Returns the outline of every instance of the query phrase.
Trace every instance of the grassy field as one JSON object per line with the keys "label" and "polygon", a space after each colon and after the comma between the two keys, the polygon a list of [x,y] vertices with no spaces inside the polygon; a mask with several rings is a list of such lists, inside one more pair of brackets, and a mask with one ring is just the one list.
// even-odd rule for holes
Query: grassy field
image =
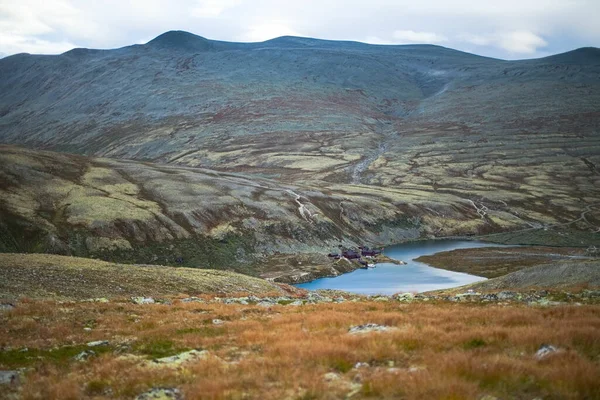
{"label": "grassy field", "polygon": [[[543,399],[600,399],[600,334],[600,305],[542,307],[498,304],[414,303],[367,301],[297,306],[275,305],[271,306],[183,303],[172,297],[172,304],[135,305],[127,301],[112,301],[107,304],[24,300],[15,308],[0,314],[0,371],[24,368],[20,386],[0,386],[0,398],[15,398],[52,400],[120,398],[128,400],[153,388],[175,388],[186,399],[478,399],[486,398]],[[373,322],[390,328],[386,331],[357,334],[349,334],[350,327]],[[179,361],[151,360],[179,354],[193,349],[202,350]],[[544,357],[536,357],[536,353],[543,344],[550,344],[559,350]],[[86,361],[77,361],[72,358],[86,349],[95,352]],[[109,341],[95,347],[86,346],[90,341]]]}

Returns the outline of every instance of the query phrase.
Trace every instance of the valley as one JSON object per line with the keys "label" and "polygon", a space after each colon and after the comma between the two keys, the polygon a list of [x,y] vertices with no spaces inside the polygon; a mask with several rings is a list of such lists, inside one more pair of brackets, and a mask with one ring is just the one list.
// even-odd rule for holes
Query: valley
{"label": "valley", "polygon": [[[217,42],[182,31],[169,31],[144,44],[108,50],[74,49],[59,55],[17,54],[0,59],[0,399],[339,399],[598,399],[600,346],[600,264],[600,49],[588,47],[539,59],[512,61],[493,59],[433,45],[377,45],[286,36],[258,43]],[[359,262],[327,256],[344,248],[403,246],[420,250],[431,242],[438,247],[407,265],[389,265],[385,294],[362,295],[338,290],[306,290],[292,285],[358,272]],[[416,289],[394,290],[412,273],[425,282]],[[439,279],[433,287],[425,269]],[[475,275],[460,281],[457,272]]]}

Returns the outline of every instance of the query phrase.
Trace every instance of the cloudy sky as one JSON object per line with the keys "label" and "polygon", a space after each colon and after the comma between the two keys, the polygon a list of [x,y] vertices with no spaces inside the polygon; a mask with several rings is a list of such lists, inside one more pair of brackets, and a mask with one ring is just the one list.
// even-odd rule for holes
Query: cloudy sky
{"label": "cloudy sky", "polygon": [[352,40],[381,44],[431,43],[489,56],[507,59],[533,58],[561,52],[584,46],[600,46],[600,0],[336,0],[102,0],[0,0],[0,57],[22,52],[50,54],[60,53],[75,47],[114,48],[136,43],[144,43],[168,30],[184,30],[212,39],[231,41],[261,41],[284,35],[294,35],[329,39]]}

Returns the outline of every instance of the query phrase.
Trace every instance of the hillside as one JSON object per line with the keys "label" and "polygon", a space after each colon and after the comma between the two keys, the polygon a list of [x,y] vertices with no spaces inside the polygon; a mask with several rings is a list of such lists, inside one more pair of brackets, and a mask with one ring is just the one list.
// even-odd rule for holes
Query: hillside
{"label": "hillside", "polygon": [[16,301],[23,298],[58,300],[80,300],[100,298],[117,298],[152,296],[173,296],[183,294],[192,295],[220,293],[224,294],[245,293],[252,294],[283,293],[280,287],[264,280],[230,272],[184,268],[176,268],[160,266],[114,264],[98,260],[54,255],[22,254],[0,254],[0,301]]}
{"label": "hillside", "polygon": [[177,297],[164,304],[135,304],[127,300],[100,303],[27,300],[10,309],[0,308],[0,397],[12,399],[187,399],[357,399],[480,399],[503,398],[598,399],[600,391],[598,359],[600,319],[597,292],[594,300],[585,300],[580,296],[558,306],[527,306],[506,300],[484,303],[431,301],[408,304],[397,300],[357,299],[315,304],[298,301],[288,304],[226,304],[222,301],[184,301]]}
{"label": "hillside", "polygon": [[[17,55],[0,59],[0,144],[0,174],[0,250],[12,252],[54,252],[131,262],[172,264],[178,258],[187,266],[205,265],[256,273],[264,258],[281,253],[326,253],[337,244],[388,244],[408,239],[519,231],[519,243],[554,241],[583,247],[600,227],[600,111],[600,50],[591,47],[537,60],[507,61],[485,58],[437,46],[380,46],[283,36],[263,43],[233,43],[213,41],[183,32],[168,32],[147,43],[113,50],[76,49],[57,56]],[[48,150],[78,154],[66,155],[37,151]]]}

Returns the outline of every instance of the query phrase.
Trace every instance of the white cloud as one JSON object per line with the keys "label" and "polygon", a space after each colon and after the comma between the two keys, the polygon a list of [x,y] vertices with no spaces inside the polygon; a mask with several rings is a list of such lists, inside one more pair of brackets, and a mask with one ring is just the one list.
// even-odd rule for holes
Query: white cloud
{"label": "white cloud", "polygon": [[486,46],[491,44],[493,40],[488,36],[477,34],[472,34],[464,33],[457,36],[457,39],[465,42],[479,46]]}
{"label": "white cloud", "polygon": [[503,34],[501,34],[498,39],[498,43],[500,47],[512,53],[527,54],[532,54],[536,52],[538,48],[541,48],[547,46],[547,42],[539,36],[531,32],[525,31],[516,31]]}
{"label": "white cloud", "polygon": [[240,35],[238,40],[245,42],[260,42],[282,36],[303,36],[285,23],[275,21],[277,22],[271,22],[255,25],[241,35]]}
{"label": "white cloud", "polygon": [[368,36],[364,39],[360,41],[371,44],[388,45],[394,44],[393,42],[389,40],[383,39],[377,36]]}
{"label": "white cloud", "polygon": [[505,50],[510,54],[522,54],[527,55],[537,53],[538,49],[546,47],[549,44],[540,36],[530,31],[518,30],[520,31],[500,32],[496,32],[492,34],[484,34],[476,35],[463,33],[457,36],[457,39],[478,46],[491,46]]}
{"label": "white cloud", "polygon": [[59,54],[77,47],[79,47],[74,44],[66,41],[52,42],[45,40],[28,37],[11,35],[4,35],[0,35],[0,48],[8,54],[23,53],[21,52],[36,54]]}
{"label": "white cloud", "polygon": [[192,16],[200,18],[214,18],[218,17],[222,14],[227,10],[232,8],[240,4],[242,0],[201,0],[195,8],[193,8],[191,12]]}
{"label": "white cloud", "polygon": [[448,41],[448,38],[442,35],[432,32],[418,32],[411,30],[397,30],[393,32],[393,38],[400,43],[416,43],[435,44],[444,42]]}

